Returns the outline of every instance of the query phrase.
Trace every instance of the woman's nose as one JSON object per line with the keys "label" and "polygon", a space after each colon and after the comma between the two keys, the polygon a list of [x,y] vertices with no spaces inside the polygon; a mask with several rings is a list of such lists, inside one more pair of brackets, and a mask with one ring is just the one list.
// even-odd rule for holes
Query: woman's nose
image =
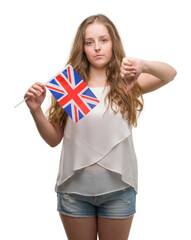
{"label": "woman's nose", "polygon": [[100,50],[100,46],[99,42],[95,42],[95,50],[98,51]]}

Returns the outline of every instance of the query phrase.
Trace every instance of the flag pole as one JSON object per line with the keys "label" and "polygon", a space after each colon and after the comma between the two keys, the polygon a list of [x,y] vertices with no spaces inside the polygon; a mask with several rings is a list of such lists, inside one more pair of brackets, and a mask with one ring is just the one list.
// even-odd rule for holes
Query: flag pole
{"label": "flag pole", "polygon": [[25,98],[24,98],[21,102],[17,104],[14,108],[18,107],[18,106],[29,98],[29,96]]}

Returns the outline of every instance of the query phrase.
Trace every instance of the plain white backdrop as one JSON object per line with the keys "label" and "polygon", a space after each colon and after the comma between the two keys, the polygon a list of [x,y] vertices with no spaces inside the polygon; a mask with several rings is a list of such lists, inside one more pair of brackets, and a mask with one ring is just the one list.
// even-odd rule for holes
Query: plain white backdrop
{"label": "plain white backdrop", "polygon": [[[33,120],[25,103],[15,109],[14,107],[23,97],[28,88],[36,81],[45,82],[65,66],[79,24],[88,16],[99,13],[105,14],[114,22],[121,36],[127,56],[141,58],[146,60],[166,62],[174,66],[178,73],[174,81],[163,87],[151,93],[144,95],[145,106],[138,123],[138,127],[133,130],[133,134],[139,169],[139,191],[137,197],[137,212],[134,218],[129,239],[136,240],[144,239],[151,240],[171,239],[176,240],[182,239],[191,240],[190,226],[191,202],[190,184],[191,180],[191,169],[190,136],[191,132],[190,97],[190,65],[191,43],[190,26],[191,19],[189,1],[163,0],[158,1],[148,0],[89,1],[39,0],[28,1],[20,0],[7,0],[0,3],[1,36],[0,41],[1,110],[0,125],[1,142],[0,169],[0,223],[1,229],[0,238],[4,240],[19,239],[31,240],[36,239],[67,239],[66,235],[56,209],[56,195],[54,191],[60,156],[61,144],[55,148],[51,148],[42,140],[37,131]],[[50,103],[50,95],[47,91],[47,96],[43,104],[44,112]]]}

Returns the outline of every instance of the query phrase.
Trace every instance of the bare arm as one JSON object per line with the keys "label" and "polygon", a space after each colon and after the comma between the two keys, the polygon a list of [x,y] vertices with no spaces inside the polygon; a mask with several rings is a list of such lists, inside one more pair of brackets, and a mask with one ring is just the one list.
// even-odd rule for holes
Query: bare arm
{"label": "bare arm", "polygon": [[61,141],[63,137],[63,128],[62,128],[57,124],[53,124],[48,121],[43,112],[41,108],[36,111],[31,113],[38,129],[39,133],[46,143],[53,147],[57,146]]}
{"label": "bare arm", "polygon": [[129,81],[129,83],[126,90],[130,90],[133,86],[137,80],[142,89],[143,93],[147,93],[155,90],[165,85],[171,81],[173,80],[177,73],[175,69],[170,65],[164,62],[150,61],[134,58],[125,58],[122,60],[121,69],[121,77]]}
{"label": "bare arm", "polygon": [[57,124],[53,124],[48,121],[41,108],[41,105],[44,100],[46,94],[46,90],[45,86],[41,83],[35,83],[27,92],[24,97],[30,96],[28,97],[30,97],[26,102],[26,103],[30,110],[32,116],[35,122],[40,135],[51,147],[54,147],[58,145],[62,139],[63,135],[63,128],[61,127]]}
{"label": "bare arm", "polygon": [[147,93],[155,90],[163,86],[172,81],[175,77],[177,73],[175,69],[170,65],[166,63],[154,61],[147,61],[145,60],[143,61],[144,65],[142,72],[142,73],[137,80],[143,91],[143,93]]}

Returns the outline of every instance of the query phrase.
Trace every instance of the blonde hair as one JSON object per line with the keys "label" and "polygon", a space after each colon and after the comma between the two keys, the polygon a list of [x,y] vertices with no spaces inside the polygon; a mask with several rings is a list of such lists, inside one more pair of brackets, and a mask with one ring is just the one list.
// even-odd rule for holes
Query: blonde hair
{"label": "blonde hair", "polygon": [[[107,94],[105,100],[105,102],[108,97],[108,106],[106,111],[108,110],[110,105],[114,113],[118,113],[119,109],[124,119],[128,120],[129,125],[137,126],[137,120],[143,108],[143,102],[142,91],[137,81],[131,90],[127,92],[127,82],[121,78],[120,73],[120,67],[122,59],[125,57],[125,54],[120,37],[116,28],[109,18],[101,14],[97,14],[99,15],[94,15],[87,18],[81,23],[76,34],[69,58],[67,64],[72,63],[73,67],[85,82],[88,83],[89,73],[89,62],[86,57],[84,50],[84,45],[85,31],[88,25],[94,23],[95,21],[104,24],[107,28],[111,37],[112,41],[113,51],[111,59],[107,66],[106,72],[107,78],[107,82],[110,86],[110,89]],[[68,115],[52,95],[51,107],[48,110],[48,120],[53,123],[57,123],[61,126],[65,127]],[[118,106],[118,110],[114,109],[113,106],[115,104]],[[141,97],[142,102],[138,99]],[[140,113],[137,115],[138,111]]]}

